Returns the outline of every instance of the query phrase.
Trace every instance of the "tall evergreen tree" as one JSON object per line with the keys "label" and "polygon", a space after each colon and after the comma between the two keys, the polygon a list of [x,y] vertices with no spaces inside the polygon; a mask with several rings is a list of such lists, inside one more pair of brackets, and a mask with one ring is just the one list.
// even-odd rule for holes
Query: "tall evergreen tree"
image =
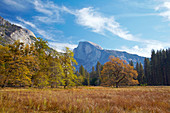
{"label": "tall evergreen tree", "polygon": [[85,70],[82,64],[79,69],[79,73],[85,78]]}
{"label": "tall evergreen tree", "polygon": [[166,50],[167,59],[165,60],[166,62],[166,70],[165,68],[166,72],[166,78],[165,82],[166,80],[166,85],[170,85],[170,48]]}
{"label": "tall evergreen tree", "polygon": [[146,84],[151,85],[150,80],[151,82],[151,77],[150,64],[149,58],[145,58],[144,63],[144,74],[145,76],[144,83],[148,83]]}
{"label": "tall evergreen tree", "polygon": [[139,84],[144,84],[144,73],[143,66],[140,62],[139,67],[138,74],[138,78],[137,78],[139,82]]}
{"label": "tall evergreen tree", "polygon": [[139,63],[137,61],[135,68],[135,69],[137,72],[138,74],[140,70],[140,68]]}
{"label": "tall evergreen tree", "polygon": [[98,79],[96,82],[97,82],[96,85],[100,85],[101,83],[101,64],[98,60],[96,67],[96,72]]}
{"label": "tall evergreen tree", "polygon": [[134,67],[134,64],[132,60],[129,62],[129,65]]}
{"label": "tall evergreen tree", "polygon": [[97,75],[95,69],[93,65],[92,70],[92,72],[90,74],[90,84],[95,86],[96,84],[97,79],[98,79],[96,75]]}
{"label": "tall evergreen tree", "polygon": [[151,83],[152,85],[156,85],[156,67],[157,63],[156,54],[154,50],[152,50],[151,59]]}

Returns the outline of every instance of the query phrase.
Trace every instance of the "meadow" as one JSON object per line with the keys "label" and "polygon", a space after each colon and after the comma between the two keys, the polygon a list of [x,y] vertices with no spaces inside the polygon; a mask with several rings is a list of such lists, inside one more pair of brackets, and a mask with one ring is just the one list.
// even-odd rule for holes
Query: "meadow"
{"label": "meadow", "polygon": [[8,88],[0,89],[0,112],[5,113],[30,113],[35,112],[46,113],[50,112],[51,113],[104,113],[151,113],[149,112],[156,113],[166,113],[170,112],[170,86],[135,86],[133,87],[122,87],[118,88],[102,87],[84,87],[64,89],[60,88],[52,88],[54,89],[48,88],[41,89],[31,88]]}

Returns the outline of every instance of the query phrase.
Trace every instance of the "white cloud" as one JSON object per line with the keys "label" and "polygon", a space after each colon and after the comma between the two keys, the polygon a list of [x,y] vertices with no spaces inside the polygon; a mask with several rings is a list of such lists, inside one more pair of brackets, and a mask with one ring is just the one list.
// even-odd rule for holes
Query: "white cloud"
{"label": "white cloud", "polygon": [[101,14],[95,11],[94,11],[92,7],[87,7],[89,8],[84,8],[76,11],[76,15],[75,16],[77,17],[77,21],[76,22],[81,25],[86,27],[92,29],[93,32],[99,33],[104,35],[106,30],[107,31],[111,32],[113,35],[117,35],[117,36],[126,40],[135,41],[139,40],[131,34],[128,32],[130,31],[126,31],[122,29],[119,23],[115,21],[114,17],[108,17],[110,18],[101,15]]}
{"label": "white cloud", "polygon": [[165,17],[169,22],[170,20],[170,1],[164,1],[166,2],[162,2],[164,3],[160,5],[155,8],[156,11],[160,11],[161,12],[157,15]]}
{"label": "white cloud", "polygon": [[13,21],[6,19],[6,20],[15,25],[19,26],[23,28],[27,28],[21,23],[13,22]]}
{"label": "white cloud", "polygon": [[43,38],[45,38],[51,40],[55,40],[53,38],[49,36],[51,34],[47,34],[47,31],[45,31],[41,29],[40,29],[34,24],[28,21],[26,21],[20,17],[17,17],[18,20],[24,24],[30,26],[35,30],[36,30],[37,33],[43,36]]}
{"label": "white cloud", "polygon": [[[157,50],[164,49],[170,47],[170,43],[166,43],[154,40],[144,39],[139,38],[135,36],[134,35],[129,33],[129,31],[123,29],[119,23],[115,21],[114,17],[106,17],[99,13],[95,11],[94,10],[94,9],[90,7],[88,8],[84,8],[76,11],[77,23],[81,25],[91,29],[94,32],[99,33],[105,35],[105,31],[108,31],[114,35],[115,35],[123,39],[130,41],[135,41],[135,42],[140,44],[141,46],[136,45],[136,46],[130,48],[125,46],[124,46],[120,49],[117,50],[126,51],[130,53],[135,54],[142,56],[149,57],[150,57],[151,51],[153,49]],[[153,14],[148,14],[151,15],[156,15],[155,13]],[[167,6],[169,8],[170,6],[168,5],[164,5]]]}
{"label": "white cloud", "polygon": [[42,4],[43,3],[39,0],[36,0],[32,3],[35,5],[35,9],[40,12],[48,15],[52,15],[54,13],[49,9],[47,9],[47,3],[46,5]]}
{"label": "white cloud", "polygon": [[[51,23],[63,23],[65,19],[61,18],[63,13],[68,13],[75,16],[76,20],[76,23],[89,29],[96,33],[102,34],[103,35],[107,35],[106,32],[108,32],[121,38],[130,41],[134,41],[138,43],[143,46],[136,46],[129,48],[124,46],[119,50],[124,50],[130,53],[139,54],[137,55],[150,57],[151,48],[152,49],[162,49],[167,47],[170,46],[169,44],[167,44],[160,42],[152,40],[143,40],[139,38],[138,38],[132,34],[127,30],[123,30],[125,29],[115,20],[114,16],[108,17],[107,17],[93,9],[92,7],[83,8],[78,10],[72,10],[64,6],[59,6],[53,2],[49,1],[34,0],[34,2],[30,2],[34,5],[35,10],[39,12],[41,16],[34,16],[34,20],[38,20],[36,24],[36,25],[19,17],[17,19],[25,24],[30,26],[36,30],[36,32],[43,36],[43,37],[48,39],[53,40],[52,36],[48,33],[48,35],[47,36],[47,31],[43,30],[36,26],[37,25],[41,22],[48,24]],[[170,2],[166,1],[161,5],[154,9],[161,12],[158,15],[162,16],[166,18],[170,21]],[[66,43],[59,43],[53,42],[55,43],[50,42],[50,45],[57,49],[58,51],[62,51],[65,46],[72,48],[72,49],[76,47],[77,45]],[[145,16],[156,15],[158,14],[150,13],[152,14],[132,15],[133,16]],[[14,1],[12,0],[7,0],[10,1]]]}
{"label": "white cloud", "polygon": [[137,45],[136,45],[132,47],[123,46],[121,47],[123,48],[119,49],[116,50],[125,51],[129,53],[136,54],[140,56],[149,57],[151,57],[151,50],[154,49],[154,50],[167,49],[169,46],[170,48],[170,43],[164,43],[156,41],[147,41],[149,42],[142,43],[141,46]]}
{"label": "white cloud", "polygon": [[19,4],[21,3],[17,0],[3,0],[4,3],[11,6],[22,9],[26,7],[22,4]]}
{"label": "white cloud", "polygon": [[16,17],[17,19],[18,20],[22,22],[27,25],[31,26],[32,28],[36,28],[36,26],[32,23],[28,21],[26,21],[20,17]]}
{"label": "white cloud", "polygon": [[[43,16],[35,16],[34,18],[44,23],[48,23],[46,24],[53,23],[62,23],[65,21],[61,18],[60,13],[62,9],[62,8],[55,4],[51,1],[42,2],[41,0],[35,0],[33,3],[35,10],[43,14]],[[66,8],[65,9],[66,11]]]}
{"label": "white cloud", "polygon": [[50,47],[51,47],[59,52],[63,52],[63,51],[65,47],[68,47],[72,50],[78,46],[74,44],[65,43],[51,42],[49,42]]}

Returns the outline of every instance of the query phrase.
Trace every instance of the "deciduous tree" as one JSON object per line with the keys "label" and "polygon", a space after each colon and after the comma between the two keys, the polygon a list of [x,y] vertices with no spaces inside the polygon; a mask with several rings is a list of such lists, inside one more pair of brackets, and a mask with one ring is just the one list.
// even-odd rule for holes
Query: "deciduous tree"
{"label": "deciduous tree", "polygon": [[137,74],[136,70],[133,69],[133,66],[130,66],[130,65],[125,62],[127,61],[121,60],[120,59],[113,56],[111,56],[109,57],[110,61],[106,62],[104,65],[103,69],[101,73],[102,80],[102,84],[105,85],[111,86],[116,85],[117,89],[119,85],[119,84],[123,83],[124,84],[138,84],[138,81],[134,79],[137,78]]}

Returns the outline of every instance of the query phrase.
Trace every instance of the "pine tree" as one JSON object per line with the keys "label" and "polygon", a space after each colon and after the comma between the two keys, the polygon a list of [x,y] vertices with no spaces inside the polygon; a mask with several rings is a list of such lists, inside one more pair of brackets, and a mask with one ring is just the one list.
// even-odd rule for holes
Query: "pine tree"
{"label": "pine tree", "polygon": [[98,79],[96,82],[98,83],[95,85],[100,85],[101,83],[101,64],[98,60],[96,67],[96,72]]}
{"label": "pine tree", "polygon": [[129,62],[129,65],[134,67],[134,64],[132,60]]}
{"label": "pine tree", "polygon": [[145,58],[144,63],[144,74],[145,76],[144,83],[148,83],[146,84],[151,85],[151,76],[150,63],[149,58]]}
{"label": "pine tree", "polygon": [[151,59],[151,83],[152,85],[156,85],[156,67],[157,63],[156,54],[154,50],[152,50]]}
{"label": "pine tree", "polygon": [[87,85],[90,86],[90,75],[87,71],[86,69],[87,82]]}
{"label": "pine tree", "polygon": [[170,48],[166,50],[166,55],[167,57],[165,61],[166,61],[166,80],[165,80],[167,84],[165,85],[170,85]]}
{"label": "pine tree", "polygon": [[82,64],[79,69],[79,73],[85,78],[85,70]]}
{"label": "pine tree", "polygon": [[166,78],[167,80],[166,76],[167,72],[166,70],[167,66],[166,68],[166,62],[167,58],[166,51],[164,49],[162,52],[162,65],[161,63],[162,67],[162,71],[163,79],[163,84],[161,85],[167,85],[167,83]]}
{"label": "pine tree", "polygon": [[143,66],[140,62],[139,67],[138,74],[138,78],[139,84],[144,84],[144,73]]}
{"label": "pine tree", "polygon": [[96,72],[94,66],[92,68],[92,72],[90,74],[90,84],[95,86],[96,85],[97,75],[96,77]]}

